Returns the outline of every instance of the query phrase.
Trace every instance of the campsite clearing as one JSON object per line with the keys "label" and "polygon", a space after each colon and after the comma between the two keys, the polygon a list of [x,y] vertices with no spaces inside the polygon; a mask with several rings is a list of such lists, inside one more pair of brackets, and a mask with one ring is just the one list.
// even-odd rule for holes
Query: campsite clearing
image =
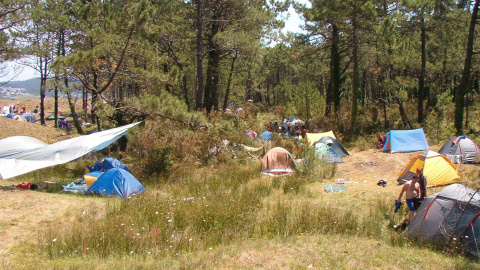
{"label": "campsite clearing", "polygon": [[[218,247],[213,250],[172,258],[166,258],[161,262],[144,258],[141,264],[153,269],[161,263],[168,268],[176,268],[175,266],[188,265],[192,268],[208,268],[214,265],[221,268],[257,266],[261,268],[289,269],[294,266],[306,267],[310,264],[316,265],[321,264],[329,268],[334,266],[332,260],[343,258],[345,268],[353,263],[379,269],[391,263],[401,263],[395,254],[399,252],[407,256],[416,256],[419,261],[422,256],[416,255],[407,247],[403,248],[388,246],[374,240],[358,238],[354,239],[337,239],[342,236],[317,235],[310,237],[290,238],[283,241],[275,240],[249,240],[246,246],[233,244]],[[25,256],[26,253],[31,252],[44,229],[49,226],[63,226],[77,218],[81,218],[83,213],[95,209],[99,215],[116,199],[67,194],[58,194],[24,190],[5,191],[0,189],[2,199],[0,211],[0,237],[2,238],[0,264],[5,269],[14,269],[23,264],[29,265],[41,263],[47,268],[52,267],[44,256]],[[353,183],[346,185],[348,190],[337,194],[325,194],[321,181],[308,184],[306,187],[313,196],[337,205],[351,208],[356,204],[359,210],[370,206],[365,200],[379,196],[391,196],[392,200],[397,196],[399,189],[395,181],[398,173],[415,153],[390,154],[371,149],[364,151],[353,150],[345,163],[338,164],[337,177]],[[121,265],[114,257],[101,262],[88,260],[77,267],[87,269],[93,265],[107,267],[134,265],[136,259],[132,258]],[[450,259],[444,255],[438,254],[429,258],[433,265],[438,264],[438,268],[458,266],[461,262]],[[259,252],[267,246],[293,253],[297,256],[281,256],[276,252],[268,252],[270,260],[264,261],[265,254]],[[363,261],[358,258],[366,256],[360,247],[383,247],[375,252],[370,262]],[[389,181],[386,187],[376,186],[378,179],[385,179]],[[7,180],[0,182],[3,187],[18,183]],[[328,245],[329,255],[325,258],[325,245]],[[384,261],[377,259],[384,256],[391,258]],[[356,259],[347,261],[347,257]],[[333,183],[334,179],[325,181]],[[69,260],[68,263],[76,263]],[[414,263],[409,267],[415,267]]]}

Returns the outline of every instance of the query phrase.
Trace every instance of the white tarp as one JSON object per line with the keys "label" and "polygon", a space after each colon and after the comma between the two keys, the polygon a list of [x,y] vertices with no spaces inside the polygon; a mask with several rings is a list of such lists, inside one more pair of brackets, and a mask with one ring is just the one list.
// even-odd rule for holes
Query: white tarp
{"label": "white tarp", "polygon": [[20,136],[10,137],[0,141],[0,178],[7,179],[36,170],[52,166],[66,163],[79,158],[89,153],[101,150],[109,145],[127,133],[129,129],[139,124],[139,122],[132,124],[91,134],[77,137],[49,145],[42,142],[34,138]]}

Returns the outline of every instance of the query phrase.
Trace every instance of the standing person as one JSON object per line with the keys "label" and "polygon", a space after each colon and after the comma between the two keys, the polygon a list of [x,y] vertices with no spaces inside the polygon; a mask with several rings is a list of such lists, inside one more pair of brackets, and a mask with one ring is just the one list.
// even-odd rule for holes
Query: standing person
{"label": "standing person", "polygon": [[427,189],[426,191],[427,183],[427,179],[425,175],[423,173],[423,168],[419,167],[416,171],[418,175],[419,179],[420,191],[420,202],[422,202],[427,195]]}
{"label": "standing person", "polygon": [[25,113],[26,111],[26,106],[22,106],[22,112]]}
{"label": "standing person", "polygon": [[307,130],[305,126],[302,126],[301,134],[302,138],[306,138]]}
{"label": "standing person", "polygon": [[419,195],[420,191],[419,177],[418,174],[414,174],[411,180],[404,184],[398,198],[397,202],[400,203],[404,192],[406,193],[406,203],[410,211],[409,214],[409,219],[411,222],[413,218],[416,214],[417,209],[415,206],[415,198]]}

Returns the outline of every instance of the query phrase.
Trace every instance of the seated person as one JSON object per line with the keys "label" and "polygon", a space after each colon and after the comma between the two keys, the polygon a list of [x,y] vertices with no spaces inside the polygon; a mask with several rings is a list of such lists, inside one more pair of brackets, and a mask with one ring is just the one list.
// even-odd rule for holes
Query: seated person
{"label": "seated person", "polygon": [[383,148],[385,144],[385,137],[383,136],[379,133],[377,133],[376,136],[378,143],[377,141],[376,148],[379,149],[383,149]]}

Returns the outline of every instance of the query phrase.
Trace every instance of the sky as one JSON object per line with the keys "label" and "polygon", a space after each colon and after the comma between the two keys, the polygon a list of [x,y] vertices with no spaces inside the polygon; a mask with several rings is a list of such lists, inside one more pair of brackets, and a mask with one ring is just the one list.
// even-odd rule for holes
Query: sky
{"label": "sky", "polygon": [[[2,81],[23,81],[37,77],[41,75],[32,68],[11,62],[7,62],[8,70],[10,70],[9,74],[4,77],[0,79]],[[278,16],[285,20],[285,26],[282,32],[286,34],[288,32],[301,32],[301,27],[304,23],[300,16],[295,12],[294,8],[290,6],[288,11]],[[296,0],[296,2],[307,4],[308,7],[310,4],[308,0]],[[19,73],[17,72],[22,71]]]}

